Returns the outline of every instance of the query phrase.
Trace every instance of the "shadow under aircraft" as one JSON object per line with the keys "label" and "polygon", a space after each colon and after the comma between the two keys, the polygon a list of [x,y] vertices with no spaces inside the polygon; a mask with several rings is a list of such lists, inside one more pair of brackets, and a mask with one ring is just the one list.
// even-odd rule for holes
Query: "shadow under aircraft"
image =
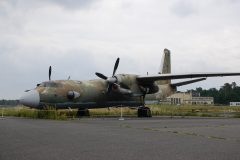
{"label": "shadow under aircraft", "polygon": [[[112,76],[107,76],[101,73],[95,72],[96,75],[99,79],[83,81],[77,80],[51,80],[52,66],[49,67],[49,81],[38,84],[36,88],[31,90],[26,90],[24,94],[20,99],[20,103],[26,106],[33,108],[42,109],[47,108],[47,106],[53,106],[57,109],[77,108],[79,116],[89,115],[88,109],[111,107],[136,107],[138,110],[138,117],[151,117],[151,111],[149,107],[145,106],[145,99],[149,100],[154,99],[162,100],[173,94],[177,91],[177,87],[201,81],[206,79],[206,77],[238,76],[240,73],[193,73],[175,74],[171,74],[171,63],[170,52],[168,49],[164,49],[160,70],[158,74],[154,75],[146,75],[124,74],[116,74],[120,59],[118,57],[114,66]],[[176,79],[186,79],[188,78],[191,80],[175,83],[171,83],[171,80]]]}

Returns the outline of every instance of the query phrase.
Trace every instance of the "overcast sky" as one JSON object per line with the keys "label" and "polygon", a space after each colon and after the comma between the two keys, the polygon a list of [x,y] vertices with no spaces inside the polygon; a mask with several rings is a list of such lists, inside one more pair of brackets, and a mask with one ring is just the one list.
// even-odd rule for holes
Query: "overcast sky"
{"label": "overcast sky", "polygon": [[[117,73],[133,73],[138,74],[157,73],[160,65],[162,53],[164,48],[170,49],[172,54],[172,73],[197,72],[240,72],[240,0],[210,0],[206,1],[188,0],[121,0],[40,0],[0,0],[0,99],[18,99],[24,90],[34,88],[37,83],[48,80],[48,68],[51,64],[53,68],[52,79],[67,79],[70,74],[71,79],[81,80],[96,79],[95,72],[97,71],[111,76],[114,63],[117,57],[121,58],[120,65]],[[214,87],[218,88],[226,82],[230,83],[234,81],[240,86],[240,77],[228,77],[226,78],[208,78],[206,81],[183,87],[178,89],[183,90],[197,87],[210,88]]]}

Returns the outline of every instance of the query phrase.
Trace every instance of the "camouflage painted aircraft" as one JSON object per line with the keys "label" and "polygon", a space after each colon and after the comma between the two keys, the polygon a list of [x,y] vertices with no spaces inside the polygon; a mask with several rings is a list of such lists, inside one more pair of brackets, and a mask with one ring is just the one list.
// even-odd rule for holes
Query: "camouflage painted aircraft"
{"label": "camouflage painted aircraft", "polygon": [[[96,72],[96,74],[100,79],[84,81],[70,80],[51,80],[51,75],[52,69],[50,65],[49,70],[49,81],[38,84],[36,88],[32,90],[26,90],[24,95],[20,98],[20,102],[24,105],[34,108],[42,109],[48,106],[53,106],[57,109],[76,108],[78,109],[78,115],[89,115],[88,109],[118,106],[127,107],[138,107],[138,117],[151,117],[151,113],[149,108],[145,106],[145,99],[155,99],[162,100],[167,97],[176,92],[177,87],[204,80],[208,77],[227,76],[239,76],[240,73],[199,73],[177,74],[171,74],[170,50],[164,49],[163,57],[160,72],[155,75],[145,75],[123,74],[115,74],[119,64],[119,58],[116,60],[113,71],[112,76],[108,77],[103,74]],[[171,83],[171,79],[184,79],[186,78],[199,78],[177,83]]]}

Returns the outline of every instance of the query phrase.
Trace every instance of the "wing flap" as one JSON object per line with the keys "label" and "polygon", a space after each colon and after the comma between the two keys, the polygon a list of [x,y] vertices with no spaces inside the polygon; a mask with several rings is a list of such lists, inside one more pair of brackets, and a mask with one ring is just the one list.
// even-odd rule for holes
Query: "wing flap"
{"label": "wing flap", "polygon": [[200,79],[196,79],[182,82],[175,83],[171,84],[171,86],[176,87],[186,85],[193,83],[195,83],[201,81],[206,80],[206,78],[198,78]]}

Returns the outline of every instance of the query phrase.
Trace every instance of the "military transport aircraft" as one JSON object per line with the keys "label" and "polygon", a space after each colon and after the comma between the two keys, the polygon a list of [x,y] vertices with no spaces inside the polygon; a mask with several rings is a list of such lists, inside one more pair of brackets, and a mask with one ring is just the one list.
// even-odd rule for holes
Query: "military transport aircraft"
{"label": "military transport aircraft", "polygon": [[[57,109],[78,108],[78,116],[89,115],[88,109],[110,107],[138,107],[138,117],[151,117],[150,108],[145,106],[145,99],[157,99],[162,100],[168,96],[176,92],[176,87],[204,80],[206,80],[206,77],[239,76],[240,73],[198,73],[176,74],[171,74],[170,50],[165,49],[164,50],[161,66],[159,73],[155,75],[145,75],[123,74],[116,74],[120,59],[118,57],[115,63],[112,76],[108,77],[101,73],[95,73],[100,79],[84,81],[72,80],[51,80],[51,75],[52,69],[50,65],[49,70],[49,81],[38,84],[36,88],[32,90],[26,90],[24,95],[20,99],[20,103],[33,108],[42,109],[48,106],[53,106]],[[177,83],[171,83],[171,79],[185,79],[187,78],[199,78]]]}

